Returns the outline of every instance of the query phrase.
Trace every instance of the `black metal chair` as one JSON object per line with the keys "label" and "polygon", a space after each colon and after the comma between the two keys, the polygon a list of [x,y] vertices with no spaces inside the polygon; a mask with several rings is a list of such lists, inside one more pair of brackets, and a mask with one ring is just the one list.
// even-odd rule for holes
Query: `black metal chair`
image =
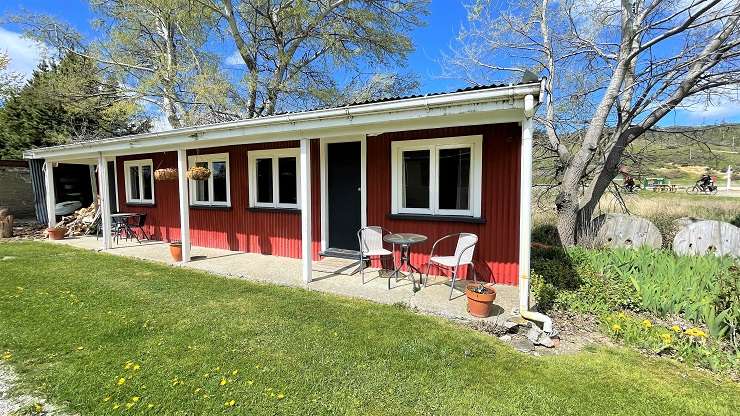
{"label": "black metal chair", "polygon": [[146,221],[147,215],[146,213],[142,213],[133,217],[133,222],[127,222],[128,229],[132,232],[133,235],[137,240],[140,244],[140,241],[136,233],[136,230],[140,231],[142,236],[145,240],[149,241],[150,239],[143,227]]}

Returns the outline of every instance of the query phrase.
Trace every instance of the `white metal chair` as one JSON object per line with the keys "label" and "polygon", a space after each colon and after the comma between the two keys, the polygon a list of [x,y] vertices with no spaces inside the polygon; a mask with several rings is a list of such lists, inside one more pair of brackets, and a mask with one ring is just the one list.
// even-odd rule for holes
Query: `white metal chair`
{"label": "white metal chair", "polygon": [[[473,255],[478,239],[477,235],[470,233],[457,233],[447,235],[437,240],[433,245],[427,265],[426,276],[424,286],[426,287],[428,282],[430,269],[433,264],[450,270],[452,271],[449,300],[451,300],[458,272],[460,266],[473,265]],[[457,236],[458,239],[454,254],[450,256],[435,256],[435,251],[439,243],[445,240]],[[474,280],[477,281],[477,275],[473,266],[473,272]]]}
{"label": "white metal chair", "polygon": [[[357,233],[360,250],[360,271],[362,279],[362,283],[365,284],[365,262],[377,257],[382,260],[383,257],[391,256],[392,259],[395,249],[395,245],[392,245],[392,250],[387,250],[384,246],[383,237],[387,234],[391,234],[391,232],[379,226],[369,226],[360,229]],[[390,290],[390,274],[388,280],[388,287]]]}

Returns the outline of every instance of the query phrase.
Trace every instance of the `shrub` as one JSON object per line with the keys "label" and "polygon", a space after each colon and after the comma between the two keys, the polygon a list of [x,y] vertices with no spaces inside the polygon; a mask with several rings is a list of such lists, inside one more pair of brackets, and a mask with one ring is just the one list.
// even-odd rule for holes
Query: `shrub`
{"label": "shrub", "polygon": [[541,309],[555,308],[590,313],[600,313],[625,310],[646,311],[659,316],[680,315],[697,325],[705,325],[713,337],[728,339],[735,350],[739,350],[738,329],[740,325],[740,275],[736,261],[728,257],[720,258],[712,256],[677,256],[667,250],[631,249],[591,250],[580,248],[573,248],[566,251],[554,251],[533,250],[532,267],[535,273],[532,286]]}

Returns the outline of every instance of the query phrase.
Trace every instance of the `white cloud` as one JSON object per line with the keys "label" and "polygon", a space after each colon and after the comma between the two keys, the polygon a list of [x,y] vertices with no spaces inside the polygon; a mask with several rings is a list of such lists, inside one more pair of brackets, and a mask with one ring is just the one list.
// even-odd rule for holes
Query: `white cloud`
{"label": "white cloud", "polygon": [[241,56],[238,51],[234,51],[232,54],[225,59],[225,63],[228,65],[244,65],[244,62]]}
{"label": "white cloud", "polygon": [[706,95],[692,97],[684,101],[679,111],[687,118],[694,121],[717,122],[734,119],[740,117],[740,100],[736,97],[730,97],[726,95],[716,95],[708,99]]}
{"label": "white cloud", "polygon": [[48,49],[45,45],[30,39],[25,38],[19,33],[13,32],[0,27],[0,50],[7,52],[10,58],[9,71],[22,74],[25,78],[29,77],[42,59],[48,56]]}

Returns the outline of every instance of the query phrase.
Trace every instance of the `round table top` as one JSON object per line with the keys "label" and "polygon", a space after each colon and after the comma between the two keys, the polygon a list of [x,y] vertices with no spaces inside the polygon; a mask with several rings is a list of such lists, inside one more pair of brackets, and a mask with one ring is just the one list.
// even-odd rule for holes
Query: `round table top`
{"label": "round table top", "polygon": [[392,234],[386,234],[383,238],[383,240],[389,243],[407,245],[424,242],[428,239],[426,236],[420,234],[410,233],[394,233]]}

